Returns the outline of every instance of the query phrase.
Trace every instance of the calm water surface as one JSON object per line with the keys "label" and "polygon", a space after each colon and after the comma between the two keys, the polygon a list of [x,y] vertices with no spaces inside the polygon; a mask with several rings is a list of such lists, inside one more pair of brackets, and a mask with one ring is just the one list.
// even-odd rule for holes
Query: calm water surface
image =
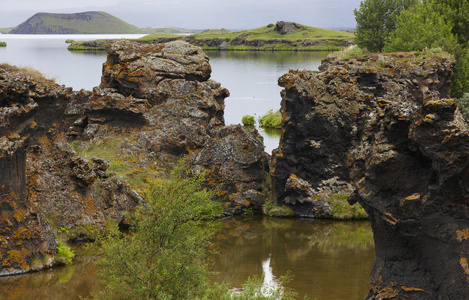
{"label": "calm water surface", "polygon": [[[320,60],[326,56],[325,52],[254,52],[244,51],[229,52],[223,51],[207,51],[212,68],[212,79],[219,82],[230,91],[231,95],[226,101],[225,119],[227,124],[239,124],[243,116],[249,114],[258,118],[271,109],[276,110],[280,109],[280,93],[281,89],[277,84],[278,78],[292,69],[297,69],[301,68],[315,70],[320,64]],[[65,40],[69,39],[80,40],[131,38],[137,38],[142,35],[13,35],[5,34],[0,36],[0,41],[7,41],[7,47],[0,47],[0,63],[7,63],[22,66],[31,66],[40,71],[49,77],[54,77],[59,84],[63,84],[77,90],[84,89],[91,90],[101,82],[102,65],[106,59],[106,53],[102,51],[93,53],[87,52],[68,51]],[[259,129],[266,146],[266,151],[270,153],[274,148],[278,147],[279,132],[269,132]]]}
{"label": "calm water surface", "polygon": [[[364,298],[368,281],[374,258],[374,246],[369,222],[363,221],[344,222],[324,220],[281,219],[259,218],[248,219],[227,219],[220,222],[214,238],[214,245],[219,253],[211,257],[214,263],[213,268],[218,274],[213,281],[230,283],[238,289],[250,276],[264,277],[265,284],[275,281],[290,270],[295,279],[288,285],[299,293],[299,300],[306,294],[311,299],[339,300],[344,299],[351,300]],[[94,257],[86,254],[80,246],[74,246],[78,255],[73,265],[25,275],[0,278],[0,299],[77,299],[81,296],[86,297],[92,292],[98,292],[101,286],[96,276],[96,267],[93,263]]]}

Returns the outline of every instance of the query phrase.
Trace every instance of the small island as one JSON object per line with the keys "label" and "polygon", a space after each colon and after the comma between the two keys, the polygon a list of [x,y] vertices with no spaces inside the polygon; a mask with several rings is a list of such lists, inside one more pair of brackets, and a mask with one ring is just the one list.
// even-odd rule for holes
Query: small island
{"label": "small island", "polygon": [[[162,33],[150,34],[137,40],[146,43],[161,43],[178,40],[182,40],[206,50],[226,50],[247,51],[251,50],[262,51],[333,51],[342,49],[353,44],[354,34],[349,32],[312,27],[292,22],[279,21],[275,24],[270,24],[259,28],[239,31],[230,31],[225,29],[211,30],[206,30],[200,33],[184,36],[174,34]],[[70,50],[108,50],[113,41],[112,40],[86,41],[72,43],[68,48]]]}

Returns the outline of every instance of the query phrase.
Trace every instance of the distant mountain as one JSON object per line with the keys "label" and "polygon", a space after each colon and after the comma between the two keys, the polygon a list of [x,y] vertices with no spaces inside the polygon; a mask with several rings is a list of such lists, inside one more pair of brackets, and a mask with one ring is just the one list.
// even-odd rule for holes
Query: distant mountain
{"label": "distant mountain", "polygon": [[70,14],[38,13],[16,27],[12,29],[9,33],[14,34],[96,34],[129,33],[141,33],[142,31],[137,27],[127,23],[122,20],[104,12],[100,12],[90,11],[91,12],[86,12]]}

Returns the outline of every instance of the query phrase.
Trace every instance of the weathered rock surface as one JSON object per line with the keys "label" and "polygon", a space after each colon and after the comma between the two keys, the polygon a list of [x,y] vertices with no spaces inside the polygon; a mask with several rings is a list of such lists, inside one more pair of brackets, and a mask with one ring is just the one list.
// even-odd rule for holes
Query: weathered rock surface
{"label": "weathered rock surface", "polygon": [[292,22],[278,21],[275,26],[275,28],[274,30],[281,34],[290,34],[303,27],[302,25]]}
{"label": "weathered rock surface", "polygon": [[[348,201],[359,201],[369,214],[375,238],[376,260],[371,276],[367,299],[466,299],[469,295],[469,191],[469,172],[467,163],[469,156],[469,126],[460,113],[454,100],[444,99],[449,97],[453,60],[429,56],[415,58],[397,54],[385,56],[370,55],[359,59],[339,60],[331,58],[324,60],[319,75],[301,71],[292,71],[281,78],[278,83],[284,87],[282,105],[284,115],[281,145],[274,158],[275,166],[273,179],[277,202],[290,204],[300,214],[304,213],[304,204],[308,203],[308,210],[314,210],[316,205],[310,196],[323,189],[339,190],[345,187],[354,192]],[[300,203],[298,210],[295,203]]]}
{"label": "weathered rock surface", "polygon": [[[63,134],[71,126],[65,114],[68,104],[76,98],[83,95],[57,85],[43,77],[35,78],[26,75],[25,71],[6,65],[0,65],[0,222],[0,275],[16,274],[39,269],[56,264],[57,243],[54,235],[60,227],[76,230],[80,226],[104,232],[107,220],[122,221],[125,212],[135,205],[130,189],[122,192],[115,188],[121,183],[115,178],[105,173],[107,166],[104,161],[94,159],[90,162],[76,156],[70,149]],[[96,180],[102,178],[100,185],[113,185],[101,188],[102,194],[111,193],[107,195],[97,195],[97,185]],[[70,236],[75,239],[80,236]]]}
{"label": "weathered rock surface", "polygon": [[136,156],[143,156],[146,163],[165,169],[170,168],[183,156],[187,156],[190,164],[195,171],[208,170],[209,184],[212,188],[222,183],[218,200],[225,204],[225,212],[229,214],[240,213],[243,208],[252,207],[259,211],[266,198],[264,183],[268,174],[267,169],[268,159],[264,154],[262,137],[255,131],[248,131],[239,126],[224,126],[224,100],[230,93],[218,83],[210,79],[211,69],[208,58],[201,49],[181,41],[176,41],[165,44],[152,45],[127,42],[116,42],[109,51],[107,62],[103,66],[102,82],[88,102],[72,104],[70,111],[71,115],[81,111],[85,118],[70,130],[71,135],[93,141],[114,136],[127,135],[130,142],[123,150]]}

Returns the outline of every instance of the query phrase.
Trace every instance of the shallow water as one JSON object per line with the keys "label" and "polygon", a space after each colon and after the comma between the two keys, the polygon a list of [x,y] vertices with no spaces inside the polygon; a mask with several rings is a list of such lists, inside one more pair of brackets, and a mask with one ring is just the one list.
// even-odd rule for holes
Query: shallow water
{"label": "shallow water", "polygon": [[[213,261],[213,270],[219,273],[213,279],[218,282],[227,282],[238,289],[251,276],[264,277],[266,282],[275,283],[278,278],[290,271],[293,276],[292,282],[288,285],[297,291],[301,300],[305,294],[311,299],[363,299],[374,259],[374,246],[370,227],[368,221],[354,221],[346,222],[325,220],[277,219],[257,217],[248,219],[234,218],[219,221],[213,241],[218,253],[210,257]],[[97,266],[93,263],[94,257],[84,251],[82,245],[74,245],[74,249],[77,254],[73,265],[24,275],[8,277],[0,277],[0,299],[78,299],[99,291],[101,286],[96,275]]]}

